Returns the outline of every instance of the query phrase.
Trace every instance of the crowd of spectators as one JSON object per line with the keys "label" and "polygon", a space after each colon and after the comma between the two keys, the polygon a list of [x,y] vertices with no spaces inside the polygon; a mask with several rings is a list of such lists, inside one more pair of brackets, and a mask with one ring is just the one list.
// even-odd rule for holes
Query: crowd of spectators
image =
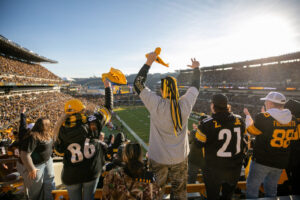
{"label": "crowd of spectators", "polygon": [[[207,70],[203,72],[201,83],[202,86],[213,87],[224,87],[222,86],[231,87],[245,87],[250,86],[273,87],[279,88],[292,87],[296,87],[300,85],[298,74],[300,73],[299,62],[293,62],[291,63],[287,63],[271,65],[253,67],[241,68],[236,68],[224,70],[213,70],[209,71]],[[185,72],[181,72],[178,76],[178,85],[190,85],[191,77],[191,73]]]}
{"label": "crowd of spectators", "polygon": [[48,70],[44,67],[38,64],[23,62],[9,58],[1,56],[0,57],[0,65],[1,69],[0,74],[0,82],[9,82],[27,84],[34,84],[32,83],[39,84],[54,84],[63,83],[63,81],[57,76]]}
{"label": "crowd of spectators", "polygon": [[1,97],[0,106],[0,128],[13,128],[13,132],[14,131],[18,130],[19,122],[19,116],[22,108],[25,107],[28,111],[28,117],[27,115],[28,122],[34,122],[38,117],[44,116],[51,120],[51,124],[55,123],[61,113],[63,104],[66,100],[71,98],[71,96],[58,92],[42,92],[38,93],[25,94],[10,96],[5,96]]}
{"label": "crowd of spectators", "polygon": [[[20,114],[25,106],[26,107],[27,123],[36,122],[39,118],[44,117],[50,120],[51,132],[59,118],[63,115],[65,102],[74,97],[60,92],[55,91],[39,92],[35,92],[24,94],[8,95],[0,97],[0,130],[9,129],[13,132],[17,133],[20,121]],[[267,66],[237,70],[215,71],[203,72],[202,85],[209,84],[213,86],[242,83],[245,85],[249,83],[258,83],[275,86],[286,86],[297,83],[296,80],[297,76],[295,71],[296,63],[284,64],[277,66]],[[10,82],[26,84],[59,84],[62,80],[40,65],[25,63],[0,56],[1,71],[0,74],[0,82],[6,83]],[[231,110],[235,113],[243,116],[243,110],[246,106],[252,115],[260,112],[263,102],[259,100],[261,96],[252,94],[226,93]],[[212,96],[216,93],[204,91],[200,92],[192,111],[199,113],[211,114],[210,106]],[[114,140],[109,140],[105,146],[105,152],[111,157],[105,161],[115,166],[117,160],[120,149],[124,148],[125,139],[123,135],[120,144],[117,136],[115,142],[109,143]],[[86,106],[87,114],[91,113],[104,104],[104,99],[102,95],[76,95],[76,98],[80,100]],[[123,106],[133,106],[144,105],[138,95],[134,94],[116,94],[114,97],[114,107]],[[140,168],[143,169],[143,163],[141,159],[142,152],[139,150],[141,147],[137,144],[129,144],[138,149],[132,149],[133,152],[129,154],[125,163],[129,166],[130,155],[135,154],[137,158],[133,161],[141,164]],[[188,73],[184,74],[180,74],[178,78],[181,85],[185,84],[189,85],[190,78]],[[104,191],[107,191],[106,187],[110,176],[107,176],[106,185],[104,181]],[[107,165],[102,176],[102,182],[108,171],[106,171]],[[282,70],[282,66],[288,67],[286,71]],[[113,194],[111,191],[106,194]],[[104,145],[104,135],[102,140]],[[148,181],[152,181],[151,176]],[[21,68],[17,66],[22,64]],[[293,70],[292,74],[289,70]],[[222,82],[217,81],[222,80]]]}
{"label": "crowd of spectators", "polygon": [[22,85],[33,85],[50,84],[59,84],[64,83],[60,80],[44,79],[39,78],[27,77],[23,77],[16,75],[0,75],[0,82],[7,84],[7,83],[11,84]]}

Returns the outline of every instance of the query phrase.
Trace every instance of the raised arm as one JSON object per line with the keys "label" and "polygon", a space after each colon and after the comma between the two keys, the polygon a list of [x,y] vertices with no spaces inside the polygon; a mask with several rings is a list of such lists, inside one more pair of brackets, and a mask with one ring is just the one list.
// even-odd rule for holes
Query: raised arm
{"label": "raised arm", "polygon": [[136,91],[138,94],[138,96],[145,87],[145,84],[148,72],[152,63],[156,60],[157,56],[155,52],[152,52],[148,54],[147,60],[146,62],[140,70],[137,75],[134,81],[134,87]]}
{"label": "raised arm", "polygon": [[106,79],[104,82],[105,90],[105,102],[104,106],[111,112],[113,108],[113,93],[112,91],[110,82]]}
{"label": "raised arm", "polygon": [[24,135],[26,134],[27,130],[26,116],[25,111],[26,113],[26,109],[27,108],[23,107],[21,112],[20,115],[20,123],[18,136],[19,142],[22,140]]}
{"label": "raised arm", "polygon": [[199,70],[200,63],[194,58],[195,59],[191,59],[192,63],[192,65],[188,65],[189,68],[190,66],[193,70],[192,83],[192,85],[190,86],[195,87],[199,90],[200,86],[200,68]]}

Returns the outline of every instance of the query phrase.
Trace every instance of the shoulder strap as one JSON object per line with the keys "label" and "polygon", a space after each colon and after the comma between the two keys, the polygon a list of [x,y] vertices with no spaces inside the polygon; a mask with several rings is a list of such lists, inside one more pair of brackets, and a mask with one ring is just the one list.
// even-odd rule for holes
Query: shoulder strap
{"label": "shoulder strap", "polygon": [[120,176],[121,177],[122,177],[124,185],[125,185],[127,191],[129,191],[130,195],[135,198],[135,199],[140,200],[140,198],[133,194],[131,191],[134,184],[134,180],[135,179],[131,178],[132,181],[130,186],[128,189],[124,176],[121,175],[120,171],[118,171],[118,172]]}

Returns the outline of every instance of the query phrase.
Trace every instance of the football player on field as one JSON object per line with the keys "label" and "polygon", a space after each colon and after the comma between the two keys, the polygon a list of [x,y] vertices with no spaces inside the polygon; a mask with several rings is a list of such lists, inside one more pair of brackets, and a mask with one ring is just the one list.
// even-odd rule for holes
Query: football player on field
{"label": "football player on field", "polygon": [[284,109],[284,104],[286,103],[286,99],[283,94],[276,92],[270,92],[265,98],[261,98],[261,100],[265,100],[266,111],[258,114],[253,121],[247,109],[243,109],[246,116],[247,131],[251,134],[256,136],[253,151],[253,156],[247,181],[247,185],[246,198],[258,198],[258,194],[261,183],[264,185],[265,197],[276,197],[277,193],[277,184],[283,169],[287,167],[289,161],[290,147],[290,142],[293,138],[296,130],[296,120],[288,109]]}
{"label": "football player on field", "polygon": [[231,199],[235,188],[240,176],[242,164],[244,156],[243,150],[245,145],[243,139],[245,132],[245,124],[241,117],[230,112],[229,109],[227,97],[221,94],[217,94],[212,97],[211,109],[212,113],[212,116],[202,120],[198,126],[198,130],[195,136],[195,143],[199,145],[199,147],[205,147],[205,165],[203,171],[204,183],[205,181],[207,195],[207,199],[219,199],[220,190],[222,185],[222,199]]}

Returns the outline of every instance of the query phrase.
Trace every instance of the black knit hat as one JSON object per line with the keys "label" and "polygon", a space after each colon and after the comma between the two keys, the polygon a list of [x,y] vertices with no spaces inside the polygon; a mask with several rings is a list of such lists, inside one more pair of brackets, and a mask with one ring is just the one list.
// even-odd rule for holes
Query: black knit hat
{"label": "black knit hat", "polygon": [[228,100],[226,96],[222,94],[215,94],[217,95],[213,95],[212,100],[211,100],[214,105],[215,106],[221,108],[227,108]]}

